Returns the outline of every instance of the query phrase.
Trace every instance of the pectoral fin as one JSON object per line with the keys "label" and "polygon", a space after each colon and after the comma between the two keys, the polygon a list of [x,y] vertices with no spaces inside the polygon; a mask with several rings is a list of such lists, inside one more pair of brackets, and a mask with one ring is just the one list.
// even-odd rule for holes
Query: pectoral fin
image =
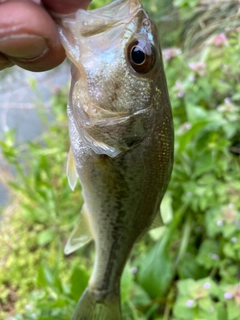
{"label": "pectoral fin", "polygon": [[164,225],[161,215],[160,210],[156,215],[156,216],[151,225],[149,229],[150,230],[160,227]]}
{"label": "pectoral fin", "polygon": [[70,148],[68,155],[67,163],[67,167],[66,174],[67,172],[68,181],[70,188],[74,191],[77,181],[77,179],[78,177],[76,168],[74,158],[71,147]]}
{"label": "pectoral fin", "polygon": [[66,244],[64,249],[64,253],[67,255],[73,252],[82,247],[93,239],[93,238],[87,216],[87,212],[86,207],[84,204],[81,212],[80,217],[69,238]]}

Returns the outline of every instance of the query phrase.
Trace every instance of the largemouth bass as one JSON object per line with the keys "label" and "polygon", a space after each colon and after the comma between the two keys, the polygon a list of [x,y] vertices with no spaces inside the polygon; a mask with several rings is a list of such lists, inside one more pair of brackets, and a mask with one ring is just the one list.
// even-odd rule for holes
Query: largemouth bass
{"label": "largemouth bass", "polygon": [[170,104],[156,27],[143,8],[140,0],[117,0],[104,7],[90,11],[80,10],[73,15],[64,16],[58,19],[60,37],[68,56],[72,63],[72,81],[68,107],[69,127],[71,146],[68,161],[68,176],[70,185],[73,189],[79,176],[84,200],[84,204],[79,220],[66,245],[64,253],[68,254],[94,239],[96,252],[94,267],[88,286],[80,300],[73,317],[74,320],[89,320],[93,319],[110,320],[121,320],[120,303],[120,279],[126,262],[133,245],[149,228],[156,220],[160,220],[159,207],[171,175],[173,159],[173,124]]}

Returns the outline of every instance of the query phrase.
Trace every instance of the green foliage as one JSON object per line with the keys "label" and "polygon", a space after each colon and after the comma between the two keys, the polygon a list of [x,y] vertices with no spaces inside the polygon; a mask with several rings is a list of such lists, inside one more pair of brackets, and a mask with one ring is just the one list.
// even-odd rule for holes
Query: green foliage
{"label": "green foliage", "polygon": [[[239,53],[239,36],[234,33],[225,38],[215,38],[199,52],[198,57],[189,61],[186,57],[187,53],[175,48],[166,49],[163,53],[175,124],[175,157],[173,174],[167,193],[160,208],[166,226],[151,231],[135,246],[131,258],[124,271],[121,284],[122,307],[124,319],[143,320],[201,320],[236,320],[240,318],[240,295],[239,276],[240,254],[240,205],[239,201],[240,183],[240,136],[239,123],[240,117],[239,72],[240,68]],[[55,115],[55,121],[40,141],[32,142],[25,146],[16,147],[14,141],[14,132],[9,132],[0,144],[5,157],[15,170],[16,178],[11,183],[15,198],[15,206],[10,212],[6,212],[2,223],[0,255],[2,259],[0,278],[0,318],[12,315],[13,320],[30,319],[46,320],[51,319],[70,319],[73,310],[89,279],[94,257],[94,251],[91,245],[70,257],[63,257],[63,246],[76,220],[82,204],[81,191],[79,185],[74,193],[70,192],[65,174],[65,165],[69,142],[65,110],[67,91],[62,89],[53,98],[52,104]],[[183,1],[176,1],[175,5],[185,7],[190,4]],[[24,168],[21,164],[22,159],[28,159]],[[191,5],[195,6],[196,1],[192,1]]]}
{"label": "green foliage", "polygon": [[[217,46],[214,40],[200,52],[198,61],[186,61],[183,54],[173,54],[166,64],[166,69],[172,102],[176,134],[175,153],[175,165],[169,191],[172,195],[173,211],[176,212],[180,204],[186,204],[185,214],[179,234],[175,234],[176,239],[180,239],[186,225],[190,221],[190,236],[186,245],[183,260],[176,268],[176,276],[178,276],[176,301],[173,307],[173,313],[174,319],[236,319],[239,315],[240,304],[234,295],[226,290],[226,284],[235,286],[235,293],[239,292],[238,277],[240,259],[239,246],[240,208],[238,198],[240,187],[239,180],[240,176],[239,165],[239,148],[233,148],[240,143],[239,132],[239,76],[235,68],[239,68],[239,63],[235,60],[239,51],[239,43],[237,34],[232,34],[228,42]],[[204,291],[203,281],[211,286],[211,290]],[[195,288],[199,292],[200,296],[195,295]],[[230,152],[238,149],[238,153]],[[171,251],[171,245],[167,251]]]}
{"label": "green foliage", "polygon": [[[22,312],[26,308],[26,317],[34,312],[40,320],[46,313],[51,319],[56,316],[58,320],[62,314],[70,314],[73,310],[75,298],[79,291],[73,281],[72,286],[66,285],[72,277],[76,277],[76,273],[80,271],[83,264],[78,258],[69,260],[63,258],[63,245],[75,222],[79,211],[82,205],[82,200],[79,187],[77,193],[72,193],[69,189],[65,172],[67,150],[69,145],[67,124],[65,112],[67,90],[65,89],[54,96],[52,102],[55,113],[55,118],[57,125],[51,126],[41,141],[31,142],[26,145],[17,147],[14,142],[14,131],[7,132],[4,140],[0,142],[1,149],[8,162],[14,169],[16,178],[10,184],[14,193],[16,210],[12,205],[4,215],[1,227],[1,244],[0,255],[2,260],[0,278],[1,293],[0,298],[0,318],[17,311]],[[33,294],[33,302],[29,304],[29,299],[27,295],[36,289],[40,291]],[[54,305],[53,312],[49,315],[49,306]],[[31,311],[36,302],[38,306],[37,310]],[[49,304],[43,305],[47,295]],[[85,278],[89,276],[83,268],[82,275],[85,271]],[[22,161],[27,165],[23,168]],[[78,264],[78,269],[74,268]]]}

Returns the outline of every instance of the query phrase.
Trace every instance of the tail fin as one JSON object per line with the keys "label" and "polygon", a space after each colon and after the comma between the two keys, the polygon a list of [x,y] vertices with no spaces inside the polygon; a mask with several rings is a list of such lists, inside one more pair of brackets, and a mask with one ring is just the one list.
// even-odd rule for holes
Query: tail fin
{"label": "tail fin", "polygon": [[72,318],[72,320],[121,320],[120,301],[119,297],[114,297],[113,299],[105,301],[98,302],[96,301],[94,296],[86,289],[79,301],[76,308]]}

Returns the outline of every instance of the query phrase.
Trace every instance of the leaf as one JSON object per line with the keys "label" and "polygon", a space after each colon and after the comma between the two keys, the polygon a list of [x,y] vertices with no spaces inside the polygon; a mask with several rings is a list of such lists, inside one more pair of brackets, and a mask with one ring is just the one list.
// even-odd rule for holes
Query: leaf
{"label": "leaf", "polygon": [[191,292],[193,288],[195,285],[195,281],[192,279],[187,279],[183,280],[177,282],[179,283],[177,283],[179,295],[184,296],[191,296]]}
{"label": "leaf", "polygon": [[205,319],[210,320],[219,320],[218,317],[218,315],[214,307],[212,306],[214,305],[209,306],[210,309],[208,310],[207,311],[200,308],[199,307],[198,314],[198,319],[200,320],[201,318],[201,320]]}
{"label": "leaf", "polygon": [[238,227],[232,223],[233,224],[225,224],[222,229],[222,231],[224,238],[229,239],[231,239],[234,235],[234,233],[235,235],[237,231],[238,233]]}
{"label": "leaf", "polygon": [[225,283],[235,283],[236,281],[236,275],[238,274],[239,270],[239,264],[237,263],[235,264],[234,265],[232,260],[227,258],[228,259],[222,260],[221,259],[220,266],[220,275],[223,280],[224,278]]}
{"label": "leaf", "polygon": [[231,98],[232,101],[236,101],[240,100],[240,92],[238,92],[234,94],[233,95]]}
{"label": "leaf", "polygon": [[142,262],[141,265],[138,278],[139,282],[146,292],[153,298],[159,297],[163,294],[170,283],[172,279],[173,273],[173,267],[169,256],[167,247],[162,240],[157,242],[150,252],[147,255]]}
{"label": "leaf", "polygon": [[237,258],[236,253],[236,251],[235,251],[232,243],[228,243],[228,242],[224,244],[223,249],[223,253],[224,253],[226,257],[231,258],[234,260]]}
{"label": "leaf", "polygon": [[125,302],[128,298],[130,294],[130,291],[133,285],[133,273],[132,273],[129,265],[127,264],[125,267],[121,280],[121,299],[122,303],[126,303]]}
{"label": "leaf", "polygon": [[226,302],[227,306],[228,320],[239,320],[240,318],[240,309],[239,305],[236,304],[235,301],[231,300],[229,300]]}
{"label": "leaf", "polygon": [[209,237],[213,237],[218,234],[222,232],[223,228],[223,223],[221,213],[221,208],[216,208],[216,207],[213,209],[211,209],[207,211],[205,215],[205,219],[207,230],[208,235]]}
{"label": "leaf", "polygon": [[199,299],[198,303],[198,307],[204,310],[209,312],[213,307],[213,303],[209,297],[204,297],[206,298]]}
{"label": "leaf", "polygon": [[198,120],[204,120],[208,119],[208,113],[203,108],[199,106],[193,105],[190,103],[189,102],[186,106],[187,116],[188,114],[188,119],[191,123],[195,123],[200,121]]}
{"label": "leaf", "polygon": [[220,320],[229,320],[227,315],[227,311],[226,306],[222,303],[217,303],[216,305],[217,315],[218,315],[217,319]]}
{"label": "leaf", "polygon": [[58,277],[58,271],[56,268],[55,272],[50,268],[48,264],[44,263],[42,263],[42,264],[39,268],[37,278],[37,282],[40,287],[45,288],[50,287],[56,291],[61,292],[62,290],[61,283]]}
{"label": "leaf", "polygon": [[202,265],[207,269],[209,269],[219,264],[219,244],[217,241],[213,240],[206,239],[201,245],[200,248],[199,253],[197,256],[197,262]]}
{"label": "leaf", "polygon": [[131,296],[132,301],[136,306],[147,305],[151,302],[151,300],[149,296],[145,290],[139,285],[135,283],[134,282],[132,297]]}
{"label": "leaf", "polygon": [[198,158],[196,162],[195,163],[194,167],[193,178],[195,178],[211,170],[215,165],[213,162],[212,156],[210,152],[208,150],[207,152],[201,153]]}
{"label": "leaf", "polygon": [[41,264],[38,270],[37,278],[37,282],[38,286],[42,287],[43,288],[47,286],[47,283],[44,270],[42,265]]}
{"label": "leaf", "polygon": [[55,232],[53,230],[49,229],[43,231],[38,234],[38,237],[37,241],[39,246],[44,246],[52,241],[55,237]]}
{"label": "leaf", "polygon": [[210,121],[206,120],[202,120],[193,124],[191,128],[182,135],[178,137],[179,143],[179,148],[178,152],[181,153],[185,150],[187,146],[190,142],[203,128]]}
{"label": "leaf", "polygon": [[164,195],[163,199],[161,203],[160,210],[161,214],[164,224],[167,224],[171,222],[173,217],[172,202],[172,198],[170,193],[168,192]]}
{"label": "leaf", "polygon": [[206,293],[205,296],[211,296],[218,297],[219,293],[219,287],[210,277],[206,277],[206,278],[199,279],[197,282],[197,285],[202,288],[203,288]]}
{"label": "leaf", "polygon": [[195,279],[199,279],[207,276],[208,273],[205,268],[204,268],[197,263],[195,253],[193,254],[189,252],[187,252],[181,262],[178,266],[178,274],[181,279],[191,278]]}
{"label": "leaf", "polygon": [[70,288],[71,294],[75,301],[78,301],[83,292],[86,288],[88,284],[89,276],[87,272],[82,268],[78,267],[75,267],[71,276],[70,281]]}
{"label": "leaf", "polygon": [[196,302],[186,296],[179,296],[176,301],[173,308],[173,313],[176,318],[176,319],[187,320],[193,320],[194,318],[194,313],[196,306]]}

